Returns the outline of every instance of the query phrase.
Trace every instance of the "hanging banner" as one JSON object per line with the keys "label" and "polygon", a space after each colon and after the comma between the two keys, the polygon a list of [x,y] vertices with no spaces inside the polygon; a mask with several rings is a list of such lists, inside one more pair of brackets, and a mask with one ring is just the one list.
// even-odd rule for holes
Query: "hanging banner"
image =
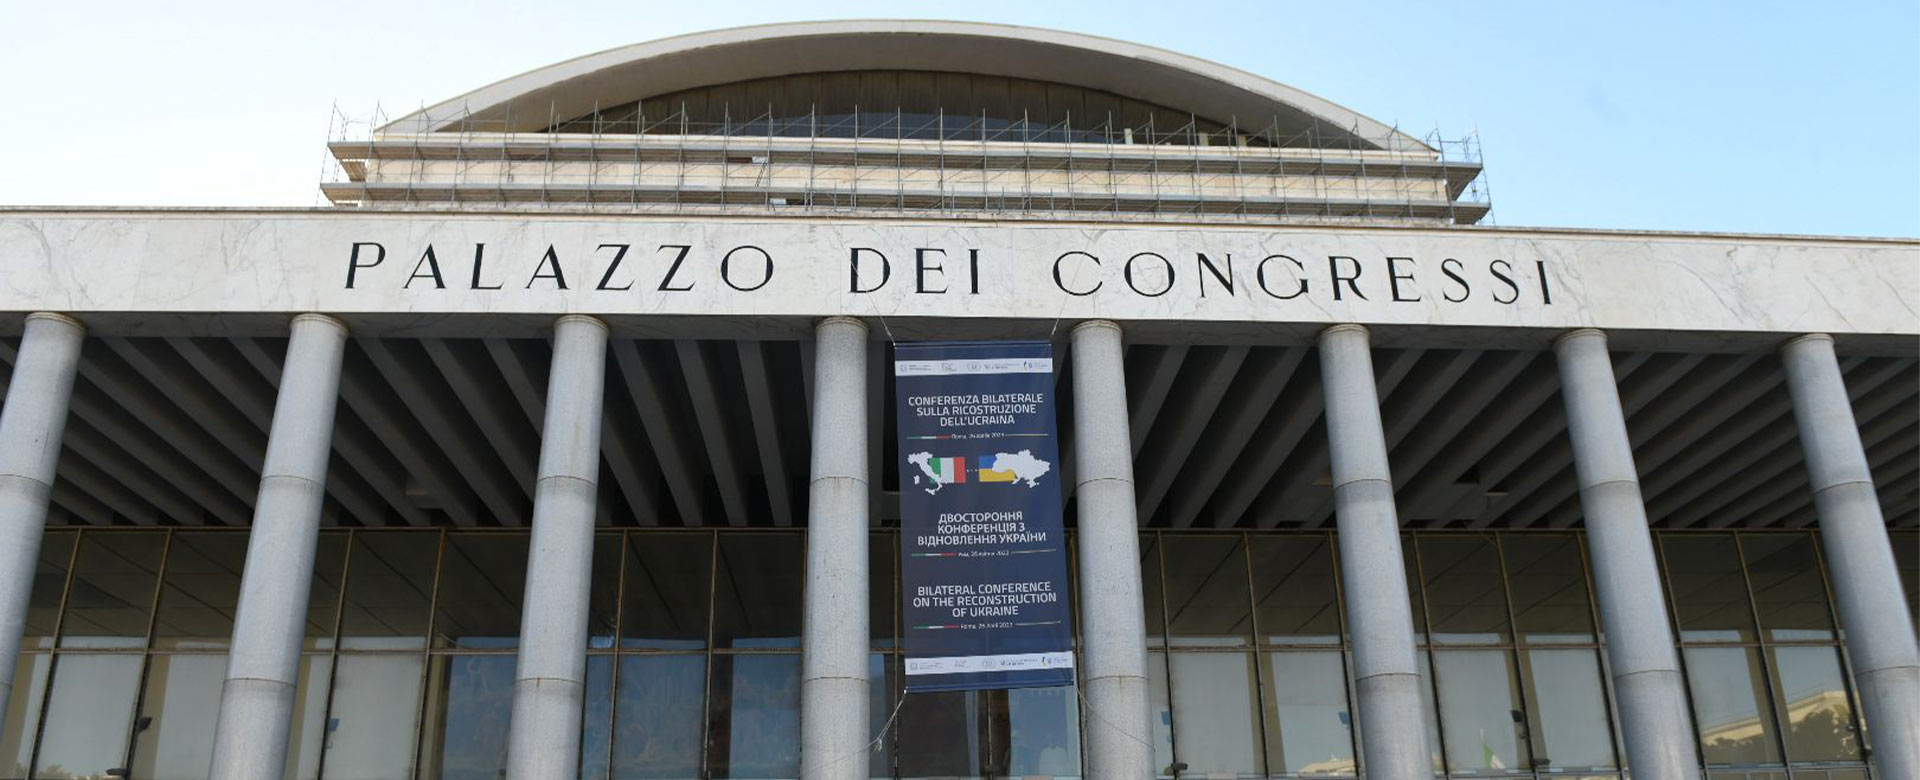
{"label": "hanging banner", "polygon": [[902,570],[907,692],[1018,688],[1068,685],[1074,681],[1060,470],[1058,466],[1051,345],[1043,342],[954,342],[898,345],[895,365],[902,513]]}

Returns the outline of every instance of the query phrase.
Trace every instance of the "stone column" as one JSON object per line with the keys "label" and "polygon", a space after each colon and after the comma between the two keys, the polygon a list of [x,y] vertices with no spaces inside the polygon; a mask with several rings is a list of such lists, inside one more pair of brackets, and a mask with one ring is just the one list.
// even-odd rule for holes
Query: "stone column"
{"label": "stone column", "polygon": [[323,314],[304,314],[293,318],[251,529],[219,714],[210,774],[211,780],[256,780],[283,774],[323,500],[341,367],[347,335],[345,324]]}
{"label": "stone column", "polygon": [[1792,339],[1781,351],[1818,517],[1820,534],[1842,622],[1855,679],[1870,730],[1868,735],[1881,778],[1920,778],[1920,654],[1884,520],[1831,338],[1823,333]]}
{"label": "stone column", "polygon": [[1360,325],[1343,324],[1322,330],[1319,341],[1343,589],[1352,640],[1358,716],[1367,775],[1375,780],[1429,780],[1433,773],[1426,727],[1400,533],[1372,363],[1369,331]]}
{"label": "stone column", "polygon": [[1087,777],[1138,780],[1157,776],[1149,724],[1150,711],[1136,497],[1123,360],[1122,330],[1115,322],[1098,320],[1080,323],[1072,332],[1074,443],[1079,563],[1078,595],[1082,635],[1080,683],[1090,711],[1083,715]]}
{"label": "stone column", "polygon": [[1701,774],[1683,679],[1679,667],[1651,535],[1604,332],[1583,328],[1563,335],[1554,344],[1559,369],[1606,648],[1614,683],[1628,764],[1636,780],[1693,780]]}
{"label": "stone column", "polygon": [[[25,330],[0,419],[0,701],[9,701],[49,504],[49,500],[85,329],[78,321],[61,314],[35,313],[26,317]],[[4,728],[5,711],[0,710],[0,728]]]}
{"label": "stone column", "polygon": [[580,746],[600,450],[608,328],[599,319],[570,314],[557,319],[544,417],[508,744],[507,779],[540,780],[576,777]]}
{"label": "stone column", "polygon": [[802,780],[855,780],[868,777],[869,707],[868,659],[870,628],[868,583],[869,479],[868,425],[872,424],[867,387],[868,326],[855,318],[835,317],[822,320],[816,327],[815,387],[812,430],[801,692]]}

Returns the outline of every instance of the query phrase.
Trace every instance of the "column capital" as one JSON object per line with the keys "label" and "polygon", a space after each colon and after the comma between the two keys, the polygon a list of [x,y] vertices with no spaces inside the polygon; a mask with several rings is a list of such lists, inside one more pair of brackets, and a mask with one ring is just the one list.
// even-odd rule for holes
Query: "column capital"
{"label": "column capital", "polygon": [[53,312],[32,312],[25,317],[26,322],[43,321],[59,323],[79,330],[84,333],[87,329],[84,323],[75,317],[63,313]]}
{"label": "column capital", "polygon": [[816,330],[831,325],[841,324],[853,326],[860,328],[862,332],[869,332],[870,328],[864,320],[853,316],[837,315],[819,319],[814,323]]}
{"label": "column capital", "polygon": [[1076,334],[1082,330],[1099,328],[1110,329],[1124,336],[1124,330],[1116,321],[1105,319],[1089,319],[1075,325],[1070,332]]}
{"label": "column capital", "polygon": [[304,322],[312,322],[330,325],[344,334],[349,334],[350,332],[346,324],[341,320],[330,315],[314,312],[300,314],[293,317],[290,322],[295,325]]}
{"label": "column capital", "polygon": [[1347,332],[1356,332],[1370,336],[1370,329],[1363,325],[1356,323],[1339,323],[1324,328],[1319,332],[1318,337],[1324,338],[1325,336],[1336,333]]}
{"label": "column capital", "polygon": [[1553,343],[1556,348],[1562,344],[1579,338],[1599,338],[1604,344],[1608,338],[1606,332],[1597,328],[1585,327],[1569,330],[1554,337]]}
{"label": "column capital", "polygon": [[1791,352],[1796,346],[1806,343],[1823,341],[1832,344],[1834,340],[1831,335],[1824,333],[1811,333],[1798,336],[1783,342],[1778,349],[1781,353]]}
{"label": "column capital", "polygon": [[567,314],[559,317],[554,321],[556,329],[561,325],[569,323],[578,323],[594,325],[603,331],[609,330],[609,326],[604,321],[597,317],[584,314]]}

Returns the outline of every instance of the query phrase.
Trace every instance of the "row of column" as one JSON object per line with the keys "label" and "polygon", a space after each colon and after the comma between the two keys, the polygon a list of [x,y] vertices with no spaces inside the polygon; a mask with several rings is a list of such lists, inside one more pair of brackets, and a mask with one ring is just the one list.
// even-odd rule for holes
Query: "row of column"
{"label": "row of column", "polygon": [[[278,776],[284,761],[347,329],[331,316],[294,317],[262,472],[217,728],[211,778],[257,780]],[[607,330],[597,318],[571,315],[557,319],[542,438],[508,751],[508,778],[570,778],[577,775]],[[1595,582],[1629,766],[1639,780],[1691,780],[1701,776],[1686,699],[1605,334],[1586,328],[1555,341]],[[817,325],[802,681],[802,778],[864,779],[871,740],[867,669],[869,484],[868,328],[856,318],[828,318]],[[1319,347],[1363,761],[1370,778],[1425,780],[1432,776],[1400,533],[1366,328],[1340,324],[1321,332]],[[1086,777],[1154,778],[1137,520],[1120,326],[1091,320],[1072,331],[1075,447]],[[1848,646],[1881,772],[1888,778],[1920,779],[1920,659],[1888,537],[1830,337],[1810,334],[1785,344],[1782,354]],[[84,327],[64,314],[30,314],[0,421],[0,702],[9,695]]]}

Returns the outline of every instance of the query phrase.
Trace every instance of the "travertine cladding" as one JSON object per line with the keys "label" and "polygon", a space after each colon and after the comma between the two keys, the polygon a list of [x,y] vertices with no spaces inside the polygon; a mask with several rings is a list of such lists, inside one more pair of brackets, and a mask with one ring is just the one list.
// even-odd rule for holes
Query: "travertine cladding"
{"label": "travertine cladding", "polygon": [[1186,328],[1335,323],[1762,333],[1920,335],[1920,244],[1904,241],[1466,229],[1207,227],[1102,223],[921,222],[814,218],[598,218],[313,212],[0,212],[0,311],[149,314],[279,314],[318,311],[342,315],[562,314],[815,317],[842,315],[965,320],[1088,318],[1183,323]]}

